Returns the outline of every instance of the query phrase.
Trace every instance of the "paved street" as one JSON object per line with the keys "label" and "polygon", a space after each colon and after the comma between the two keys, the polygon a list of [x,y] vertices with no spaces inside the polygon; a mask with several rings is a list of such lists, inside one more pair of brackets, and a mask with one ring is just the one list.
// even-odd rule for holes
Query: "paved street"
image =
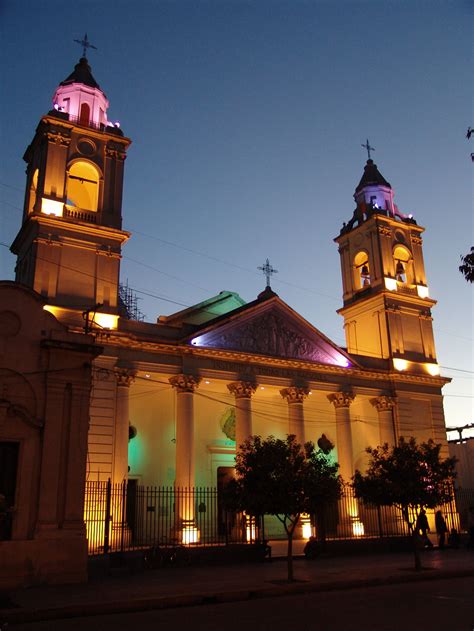
{"label": "paved street", "polygon": [[303,629],[323,631],[398,631],[471,631],[474,627],[474,577],[408,584],[270,598],[184,608],[61,620],[10,626],[14,631],[102,631],[138,628],[145,630],[170,628],[215,631],[240,631],[247,628],[253,631],[287,631],[293,629]]}

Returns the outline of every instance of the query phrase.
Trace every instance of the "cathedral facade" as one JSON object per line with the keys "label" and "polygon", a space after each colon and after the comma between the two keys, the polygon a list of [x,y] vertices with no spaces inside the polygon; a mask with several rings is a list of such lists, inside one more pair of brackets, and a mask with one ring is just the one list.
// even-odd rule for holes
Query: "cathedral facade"
{"label": "cathedral facade", "polygon": [[[439,441],[448,456],[441,389],[448,380],[439,375],[430,312],[436,301],[430,298],[423,260],[422,227],[396,207],[392,188],[369,157],[354,195],[356,209],[334,239],[339,249],[343,291],[340,315],[344,321],[347,348],[341,348],[291,308],[268,286],[249,304],[234,292],[224,291],[196,305],[150,323],[132,320],[118,297],[121,247],[131,235],[122,228],[122,190],[126,152],[131,141],[107,119],[108,102],[84,56],[54,93],[54,108],[42,117],[26,154],[27,180],[22,226],[11,248],[17,257],[16,288],[31,295],[64,334],[87,342],[90,371],[87,444],[74,484],[83,490],[85,481],[135,480],[142,485],[217,486],[232,473],[237,448],[247,437],[295,434],[298,440],[333,445],[332,454],[345,481],[366,464],[366,447],[395,442],[400,435]],[[20,440],[15,475],[17,495],[30,474],[26,448]],[[0,425],[0,444],[16,442],[13,426]],[[11,540],[26,536],[13,518]],[[47,436],[47,418],[36,429],[38,436]],[[60,475],[59,463],[52,459],[50,476]],[[11,363],[12,348],[2,359],[6,371]],[[192,528],[192,510],[182,521]],[[38,529],[32,526],[28,536],[34,539]],[[85,538],[85,531],[78,527],[77,538]],[[50,532],[59,521],[52,516]]]}

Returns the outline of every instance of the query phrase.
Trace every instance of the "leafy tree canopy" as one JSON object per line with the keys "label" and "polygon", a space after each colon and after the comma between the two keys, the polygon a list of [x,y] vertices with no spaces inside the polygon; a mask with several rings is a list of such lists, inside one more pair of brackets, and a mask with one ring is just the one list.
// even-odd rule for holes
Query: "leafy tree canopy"
{"label": "leafy tree canopy", "polygon": [[338,499],[341,494],[341,480],[337,472],[339,464],[331,462],[327,456],[320,451],[316,451],[313,443],[309,442],[303,446],[298,443],[294,435],[289,435],[284,441],[271,436],[264,440],[259,436],[252,436],[241,446],[236,457],[236,468],[237,478],[228,485],[225,500],[228,507],[255,516],[270,514],[275,516],[283,523],[288,539],[288,578],[292,581],[291,548],[293,535],[302,513],[314,513],[328,503]]}
{"label": "leafy tree canopy", "polygon": [[309,442],[303,446],[297,443],[295,435],[289,435],[284,441],[271,436],[266,439],[256,436],[251,437],[241,446],[236,458],[238,501],[240,508],[253,515],[271,514],[278,516],[284,523],[295,522],[301,513],[314,513],[321,505],[340,497],[340,480],[337,472],[339,464],[331,462],[321,451],[316,451],[313,443]]}
{"label": "leafy tree canopy", "polygon": [[461,256],[462,265],[459,266],[459,270],[465,277],[466,281],[470,282],[474,282],[474,246],[472,246],[470,252],[463,256]]}
{"label": "leafy tree canopy", "polygon": [[353,481],[356,496],[368,503],[379,505],[397,505],[403,509],[409,508],[426,507],[432,508],[451,499],[451,483],[455,476],[455,458],[441,459],[440,454],[441,445],[431,440],[418,445],[415,438],[406,439],[401,436],[397,445],[390,447],[386,444],[380,447],[366,449],[370,456],[370,460],[366,475],[357,470]]}

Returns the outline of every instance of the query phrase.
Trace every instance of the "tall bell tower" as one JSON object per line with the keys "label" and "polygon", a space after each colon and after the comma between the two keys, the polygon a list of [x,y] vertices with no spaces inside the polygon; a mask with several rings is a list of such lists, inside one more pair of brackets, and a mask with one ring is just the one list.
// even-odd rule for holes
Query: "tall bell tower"
{"label": "tall bell tower", "polygon": [[338,311],[344,318],[345,335],[348,351],[352,354],[388,360],[391,368],[398,370],[439,375],[432,326],[431,308],[437,303],[429,295],[423,258],[422,239],[423,228],[417,224],[413,216],[401,213],[394,202],[394,195],[391,185],[381,174],[369,154],[362,177],[355,191],[356,208],[350,221],[344,224],[336,241],[339,246],[343,286],[343,307]]}
{"label": "tall bell tower", "polygon": [[49,308],[59,319],[83,324],[82,315],[85,310],[97,310],[97,324],[113,329],[118,317],[118,291],[121,248],[130,235],[122,229],[121,215],[124,163],[127,149],[131,141],[125,137],[118,123],[110,123],[107,117],[109,102],[93,76],[84,49],[84,55],[69,76],[60,83],[53,96],[53,108],[41,118],[34,137],[24,156],[27,166],[26,186],[22,226],[11,247],[12,252],[17,255],[16,281],[32,288],[45,297]]}

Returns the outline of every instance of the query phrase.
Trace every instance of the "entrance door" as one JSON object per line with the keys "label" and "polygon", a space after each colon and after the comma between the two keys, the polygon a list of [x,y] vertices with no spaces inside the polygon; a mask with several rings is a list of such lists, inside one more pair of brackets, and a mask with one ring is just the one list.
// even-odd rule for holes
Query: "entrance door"
{"label": "entrance door", "polygon": [[8,540],[11,538],[12,522],[12,514],[10,510],[15,504],[16,487],[19,450],[19,442],[0,442],[0,540]]}
{"label": "entrance door", "polygon": [[224,509],[222,498],[222,494],[226,485],[230,480],[235,478],[235,467],[217,467],[217,488],[218,494],[217,501],[218,523],[218,534],[227,538],[231,535],[232,530],[235,524],[235,515]]}

